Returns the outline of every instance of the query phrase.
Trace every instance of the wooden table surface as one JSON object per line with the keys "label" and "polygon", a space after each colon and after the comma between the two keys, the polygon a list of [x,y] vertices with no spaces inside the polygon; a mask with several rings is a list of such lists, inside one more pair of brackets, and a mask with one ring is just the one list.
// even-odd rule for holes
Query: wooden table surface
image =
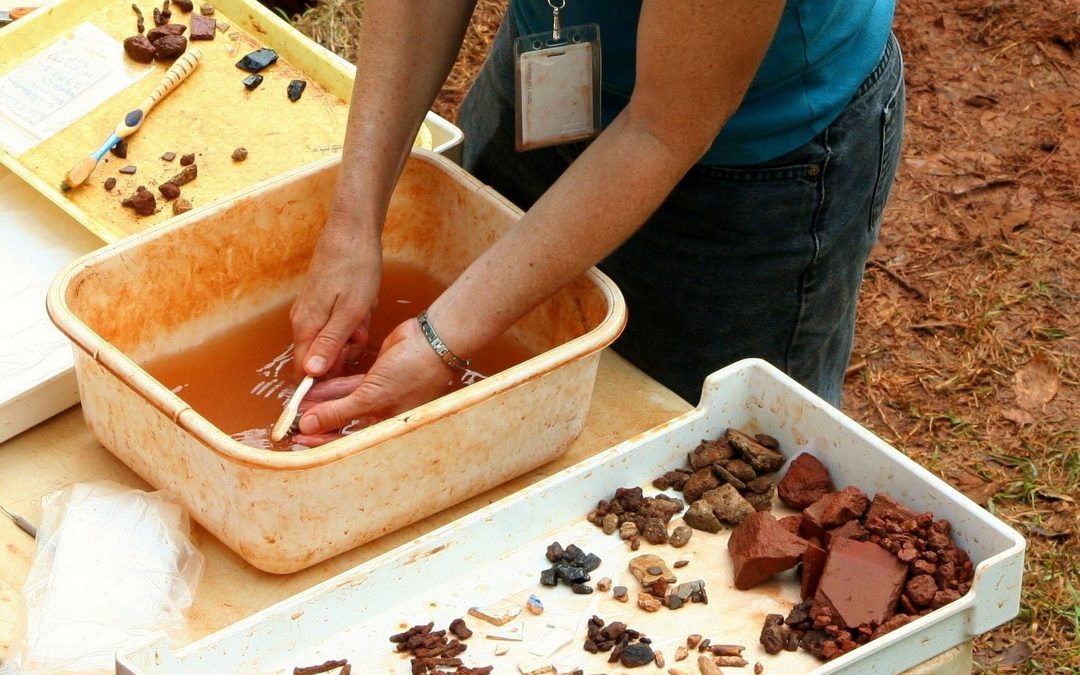
{"label": "wooden table surface", "polygon": [[[601,359],[591,408],[583,431],[564,456],[525,475],[428,518],[303,571],[287,575],[274,575],[256,570],[198,525],[193,527],[193,539],[207,560],[189,620],[190,638],[196,640],[447,523],[521,489],[598,452],[691,409],[688,403],[607,349]],[[42,496],[73,482],[109,480],[138,489],[152,489],[96,441],[84,423],[79,406],[62,413],[0,445],[0,505],[37,523]],[[0,657],[11,641],[21,589],[35,552],[35,542],[6,518],[0,520]]]}

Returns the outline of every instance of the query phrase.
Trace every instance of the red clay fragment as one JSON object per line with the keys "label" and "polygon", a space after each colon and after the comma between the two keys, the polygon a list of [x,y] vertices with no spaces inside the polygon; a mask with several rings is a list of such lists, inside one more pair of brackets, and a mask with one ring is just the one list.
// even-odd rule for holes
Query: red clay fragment
{"label": "red clay fragment", "polygon": [[826,550],[808,541],[807,547],[803,554],[802,559],[801,598],[807,600],[815,596],[828,556]]}
{"label": "red clay fragment", "polygon": [[886,493],[878,492],[874,497],[866,514],[865,521],[867,525],[874,525],[881,526],[885,522],[894,522],[899,523],[918,519],[918,514],[914,511]]}
{"label": "red clay fragment", "polygon": [[815,596],[811,616],[827,615],[833,618],[836,624],[843,628],[853,628],[864,624],[879,626],[893,614],[908,571],[908,566],[877,544],[844,538],[833,541]]}
{"label": "red clay fragment", "polygon": [[805,540],[791,533],[768,511],[755,512],[744,519],[734,528],[728,542],[728,548],[734,562],[734,586],[742,591],[765,581],[777,573],[795,567],[809,544]]}
{"label": "red clay fragment", "polygon": [[826,495],[833,491],[833,485],[827,468],[815,457],[807,453],[802,453],[793,460],[784,476],[777,485],[779,498],[785,504],[792,508],[801,510],[806,508]]}

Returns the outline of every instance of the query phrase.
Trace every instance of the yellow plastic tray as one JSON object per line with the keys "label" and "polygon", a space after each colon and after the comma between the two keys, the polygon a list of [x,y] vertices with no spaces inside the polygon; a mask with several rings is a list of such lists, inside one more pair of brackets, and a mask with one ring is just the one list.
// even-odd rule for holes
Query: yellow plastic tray
{"label": "yellow plastic tray", "polygon": [[[73,165],[101,145],[127,111],[136,106],[156,85],[169,64],[155,64],[156,70],[94,109],[74,123],[18,157],[0,150],[0,161],[108,243],[173,217],[172,207],[154,188],[180,171],[179,155],[195,152],[199,178],[182,187],[182,193],[197,209],[263,181],[341,152],[355,67],[308,39],[254,0],[212,0],[216,19],[231,24],[226,33],[218,32],[213,41],[188,43],[201,49],[204,57],[194,73],[150,112],[142,128],[130,139],[126,160],[107,154],[86,183],[65,194],[59,182]],[[136,19],[129,0],[56,0],[0,31],[0,75],[6,73],[86,21],[120,41],[135,33]],[[264,46],[278,51],[279,61],[262,72],[266,80],[255,91],[247,92],[240,82],[248,74],[234,66],[244,54]],[[140,184],[158,196],[158,212],[142,218],[119,203]],[[447,135],[430,114],[416,144],[431,149],[433,136]],[[302,99],[294,104],[286,96],[287,83],[294,78],[308,81]],[[139,0],[148,30],[153,27],[151,0]],[[232,162],[231,152],[242,145],[250,152],[245,162]],[[190,17],[174,5],[172,22],[187,25]],[[134,175],[119,174],[118,170],[129,163],[138,167]],[[103,189],[103,182],[110,176],[118,181],[111,193]],[[160,158],[168,150],[178,155],[171,163]]]}

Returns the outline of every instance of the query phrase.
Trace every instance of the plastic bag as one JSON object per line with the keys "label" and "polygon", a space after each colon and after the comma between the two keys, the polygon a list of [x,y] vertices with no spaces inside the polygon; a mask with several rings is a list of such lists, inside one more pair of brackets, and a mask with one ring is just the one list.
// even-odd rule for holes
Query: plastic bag
{"label": "plastic bag", "polygon": [[107,481],[75,484],[44,496],[35,558],[22,590],[20,613],[9,652],[0,669],[0,675],[26,673],[115,672],[115,652],[127,642],[147,638],[156,631],[165,630],[176,637],[186,629],[186,612],[191,606],[203,566],[203,556],[190,541],[188,520],[182,508],[160,492],[148,493]]}

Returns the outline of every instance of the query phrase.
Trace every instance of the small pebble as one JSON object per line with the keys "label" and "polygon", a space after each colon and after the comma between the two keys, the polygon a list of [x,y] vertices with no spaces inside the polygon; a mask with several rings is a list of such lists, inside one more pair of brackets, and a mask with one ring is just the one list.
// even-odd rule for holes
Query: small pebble
{"label": "small pebble", "polygon": [[603,592],[607,592],[611,588],[612,584],[612,580],[608,577],[604,577],[597,581],[596,587],[599,591]]}
{"label": "small pebble", "polygon": [[292,80],[287,87],[287,95],[290,101],[295,102],[299,101],[306,87],[306,81],[302,80]]}
{"label": "small pebble", "polygon": [[755,675],[761,675],[764,669],[762,663],[759,661],[755,663],[753,668]]}
{"label": "small pebble", "polygon": [[119,169],[120,173],[131,175],[136,173],[137,169],[134,165],[127,165]]}
{"label": "small pebble", "polygon": [[193,164],[195,160],[195,153],[189,153],[181,156],[180,162],[181,166],[187,166]]}
{"label": "small pebble", "polygon": [[213,16],[215,11],[213,6],[209,3],[205,3],[200,6],[200,13],[205,16]]}
{"label": "small pebble", "polygon": [[544,607],[539,597],[531,593],[526,603],[526,607],[532,614],[539,615],[544,613]]}
{"label": "small pebble", "polygon": [[238,147],[232,152],[231,157],[234,162],[241,162],[247,159],[248,151],[243,147]]}
{"label": "small pebble", "polygon": [[621,602],[628,602],[628,590],[626,586],[614,586],[612,589],[613,597],[617,600]]}
{"label": "small pebble", "polygon": [[619,526],[617,514],[609,513],[602,519],[602,531],[608,535],[614,533]]}
{"label": "small pebble", "polygon": [[176,153],[170,151],[164,153],[161,158],[163,160],[168,162],[172,162],[176,157]]}
{"label": "small pebble", "polygon": [[104,189],[107,191],[111,191],[115,186],[117,181],[116,181],[115,177],[108,177],[104,183]]}
{"label": "small pebble", "polygon": [[197,177],[197,165],[189,164],[183,168],[180,172],[167,181],[179,186],[185,185]]}
{"label": "small pebble", "polygon": [[228,31],[231,25],[225,22],[218,20],[216,26],[217,30],[223,34]]}
{"label": "small pebble", "polygon": [[571,586],[573,593],[578,594],[589,594],[593,593],[593,588],[583,583],[576,583]]}
{"label": "small pebble", "polygon": [[192,0],[172,0],[172,4],[176,5],[179,8],[184,12],[190,12],[194,10],[194,5]]}
{"label": "small pebble", "polygon": [[172,202],[174,215],[177,215],[183,213],[192,209],[192,204],[186,198],[179,198]]}
{"label": "small pebble", "polygon": [[684,560],[679,560],[674,562],[673,565],[674,568],[680,568],[684,567],[689,564],[689,560],[688,560],[682,559]]}
{"label": "small pebble", "polygon": [[242,82],[244,86],[248,91],[252,91],[258,87],[263,81],[265,77],[260,74],[253,74],[244,78]]}
{"label": "small pebble", "polygon": [[180,188],[171,182],[166,182],[159,185],[158,190],[166,200],[172,200],[176,198],[180,195]]}

